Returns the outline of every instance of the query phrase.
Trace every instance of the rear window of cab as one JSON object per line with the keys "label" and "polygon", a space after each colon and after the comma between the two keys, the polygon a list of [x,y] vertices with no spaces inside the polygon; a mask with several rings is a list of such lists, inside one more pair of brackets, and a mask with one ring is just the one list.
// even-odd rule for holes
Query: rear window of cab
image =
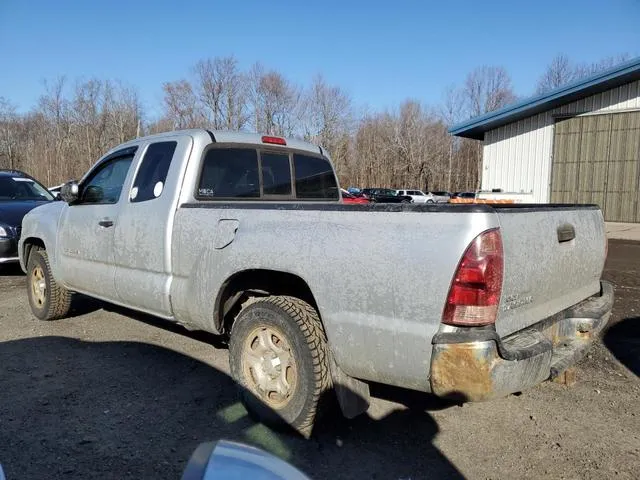
{"label": "rear window of cab", "polygon": [[238,147],[240,148],[212,148],[207,151],[202,161],[200,174],[196,191],[196,199],[205,201],[224,200],[253,200],[257,199],[274,200],[339,200],[338,188],[332,167],[326,158],[309,154]]}

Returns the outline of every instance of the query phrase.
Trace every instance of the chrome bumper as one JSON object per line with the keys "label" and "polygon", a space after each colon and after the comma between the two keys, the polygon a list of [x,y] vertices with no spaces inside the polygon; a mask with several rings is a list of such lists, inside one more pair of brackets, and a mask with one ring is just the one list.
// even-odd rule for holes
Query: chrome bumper
{"label": "chrome bumper", "polygon": [[19,261],[18,254],[17,246],[18,240],[12,237],[6,238],[0,238],[0,264],[5,263],[11,263]]}
{"label": "chrome bumper", "polygon": [[556,377],[584,356],[594,339],[606,325],[610,316],[614,300],[613,285],[602,280],[600,293],[531,327],[501,339],[493,326],[461,329],[453,332],[442,332],[434,335],[430,374],[431,391],[438,396],[453,398],[462,401],[481,401],[522,391],[545,380]]}
{"label": "chrome bumper", "polygon": [[19,262],[19,257],[15,256],[17,257],[3,257],[5,258],[0,257],[0,264],[7,263],[15,263]]}

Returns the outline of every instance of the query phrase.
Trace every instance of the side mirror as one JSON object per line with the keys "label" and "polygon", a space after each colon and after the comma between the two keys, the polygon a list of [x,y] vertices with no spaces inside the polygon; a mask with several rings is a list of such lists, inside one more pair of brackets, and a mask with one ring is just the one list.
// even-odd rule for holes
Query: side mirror
{"label": "side mirror", "polygon": [[70,204],[74,202],[78,199],[79,195],[79,186],[75,181],[71,181],[66,183],[62,186],[59,194],[59,198],[66,202]]}

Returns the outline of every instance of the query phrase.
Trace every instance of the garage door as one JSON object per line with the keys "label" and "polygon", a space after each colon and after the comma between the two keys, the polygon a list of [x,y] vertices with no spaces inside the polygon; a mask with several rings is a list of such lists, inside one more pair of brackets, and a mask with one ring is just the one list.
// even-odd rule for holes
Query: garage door
{"label": "garage door", "polygon": [[606,220],[617,222],[640,222],[640,112],[626,112],[622,113],[576,117],[559,120],[555,123],[553,163],[551,185],[551,201],[555,203],[594,203],[601,206]]}

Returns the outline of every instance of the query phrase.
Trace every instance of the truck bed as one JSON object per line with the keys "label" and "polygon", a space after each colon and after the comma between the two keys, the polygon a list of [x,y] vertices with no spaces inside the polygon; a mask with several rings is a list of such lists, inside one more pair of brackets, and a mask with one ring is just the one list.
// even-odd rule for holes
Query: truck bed
{"label": "truck bed", "polygon": [[[601,213],[596,206],[557,205],[419,204],[346,205],[337,203],[271,202],[194,202],[181,205],[176,214],[172,245],[174,277],[171,292],[175,317],[211,331],[215,299],[211,292],[217,292],[235,272],[246,270],[285,271],[303,279],[314,295],[337,361],[346,372],[355,377],[422,390],[428,389],[427,375],[431,352],[431,339],[440,327],[443,310],[453,275],[466,248],[475,237],[486,230],[499,227],[502,231],[505,254],[505,272],[502,301],[496,325],[499,335],[505,335],[526,327],[578,302],[596,291],[603,264],[605,243]],[[558,244],[557,228],[565,223],[574,226],[576,239]],[[217,265],[216,271],[209,270],[209,265]]]}

